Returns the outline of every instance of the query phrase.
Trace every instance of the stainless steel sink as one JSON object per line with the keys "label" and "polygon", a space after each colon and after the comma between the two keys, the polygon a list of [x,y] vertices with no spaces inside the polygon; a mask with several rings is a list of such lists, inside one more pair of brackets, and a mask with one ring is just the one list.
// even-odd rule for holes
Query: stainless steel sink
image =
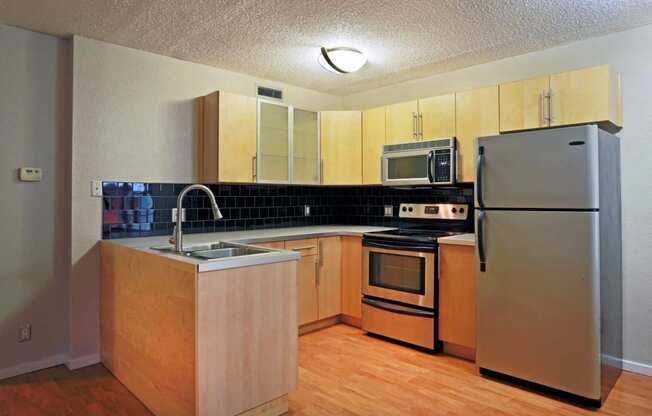
{"label": "stainless steel sink", "polygon": [[197,245],[193,245],[185,248],[183,253],[176,253],[173,245],[155,246],[151,247],[152,249],[164,252],[190,257],[207,260],[244,256],[257,254],[261,254],[273,251],[273,250],[234,243],[220,242]]}

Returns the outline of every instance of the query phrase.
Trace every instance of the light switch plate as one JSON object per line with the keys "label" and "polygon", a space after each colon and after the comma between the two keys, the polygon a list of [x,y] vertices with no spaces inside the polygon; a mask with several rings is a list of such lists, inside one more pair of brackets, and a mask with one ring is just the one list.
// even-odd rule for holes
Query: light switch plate
{"label": "light switch plate", "polygon": [[311,210],[309,205],[304,205],[304,216],[310,216],[311,214]]}
{"label": "light switch plate", "polygon": [[392,217],[393,215],[393,206],[391,205],[385,205],[384,208],[384,216],[388,217]]}
{"label": "light switch plate", "polygon": [[42,168],[26,167],[21,167],[19,170],[19,177],[20,181],[31,182],[40,182],[42,179]]}
{"label": "light switch plate", "polygon": [[91,183],[91,196],[96,197],[102,197],[102,181],[96,180],[92,180]]}

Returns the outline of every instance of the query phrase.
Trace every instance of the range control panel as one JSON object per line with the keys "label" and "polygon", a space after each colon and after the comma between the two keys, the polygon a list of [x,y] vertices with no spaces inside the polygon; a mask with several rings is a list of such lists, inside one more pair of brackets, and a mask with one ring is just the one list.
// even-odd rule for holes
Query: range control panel
{"label": "range control panel", "polygon": [[402,203],[399,207],[399,217],[406,218],[434,219],[467,220],[469,208],[467,204],[414,204]]}

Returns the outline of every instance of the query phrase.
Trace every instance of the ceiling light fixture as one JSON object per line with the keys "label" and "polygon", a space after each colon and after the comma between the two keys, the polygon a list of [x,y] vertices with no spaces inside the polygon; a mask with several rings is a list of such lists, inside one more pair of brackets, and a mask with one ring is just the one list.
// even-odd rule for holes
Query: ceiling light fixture
{"label": "ceiling light fixture", "polygon": [[329,48],[321,47],[321,52],[318,58],[318,61],[323,68],[329,71],[343,74],[355,72],[364,66],[367,61],[367,59],[363,53],[355,48],[347,47],[341,47]]}

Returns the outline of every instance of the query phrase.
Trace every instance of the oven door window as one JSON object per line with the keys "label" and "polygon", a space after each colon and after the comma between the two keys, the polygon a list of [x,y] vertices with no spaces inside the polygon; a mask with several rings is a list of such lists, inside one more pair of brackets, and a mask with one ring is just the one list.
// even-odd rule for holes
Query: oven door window
{"label": "oven door window", "polygon": [[404,179],[413,179],[428,178],[428,170],[427,155],[417,155],[415,156],[396,157],[387,159],[387,179],[391,180]]}
{"label": "oven door window", "polygon": [[421,295],[425,295],[425,263],[426,259],[422,257],[408,256],[375,252],[369,252],[369,285],[378,287]]}

